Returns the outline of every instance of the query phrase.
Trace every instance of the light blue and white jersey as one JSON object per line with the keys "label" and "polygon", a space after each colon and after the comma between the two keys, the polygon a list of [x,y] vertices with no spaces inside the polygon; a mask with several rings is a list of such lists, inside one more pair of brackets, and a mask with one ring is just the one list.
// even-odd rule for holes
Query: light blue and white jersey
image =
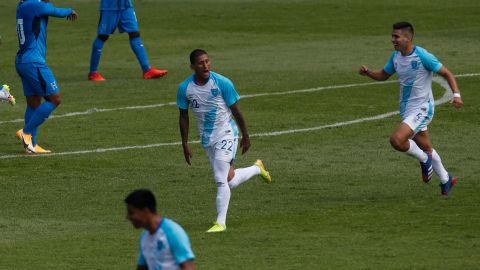
{"label": "light blue and white jersey", "polygon": [[226,136],[230,135],[237,139],[238,135],[238,129],[229,107],[235,104],[240,98],[232,82],[227,78],[215,72],[210,72],[210,76],[206,84],[201,86],[195,83],[194,74],[179,85],[177,96],[177,106],[181,109],[186,109],[190,106],[196,119],[196,123],[200,134],[201,143],[203,147],[207,147],[215,143],[220,139]]}
{"label": "light blue and white jersey", "polygon": [[191,248],[189,239],[185,231],[175,222],[167,218],[163,218],[159,226],[153,235],[146,231],[143,232],[140,239],[137,265],[147,266],[148,269],[153,270],[174,270],[181,269],[179,265],[195,258]]}
{"label": "light blue and white jersey", "polygon": [[407,56],[403,56],[398,50],[394,52],[383,69],[387,73],[391,75],[396,72],[400,83],[400,115],[404,118],[421,108],[433,108],[434,103],[432,89],[432,81],[433,73],[437,72],[441,69],[442,65],[435,56],[419,46],[415,46],[413,52]]}

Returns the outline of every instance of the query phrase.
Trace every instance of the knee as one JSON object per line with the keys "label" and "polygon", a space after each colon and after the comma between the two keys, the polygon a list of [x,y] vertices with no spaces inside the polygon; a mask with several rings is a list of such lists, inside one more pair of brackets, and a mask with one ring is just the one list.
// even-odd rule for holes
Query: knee
{"label": "knee", "polygon": [[61,99],[59,98],[58,99],[54,99],[53,101],[51,101],[57,108],[61,103]]}
{"label": "knee", "polygon": [[102,35],[98,35],[98,39],[99,39],[104,42],[106,42],[108,40],[109,36],[110,35],[108,35],[100,34]]}
{"label": "knee", "polygon": [[393,148],[397,150],[402,150],[401,147],[403,143],[401,138],[397,137],[399,136],[392,135],[390,138],[390,143]]}
{"label": "knee", "polygon": [[129,34],[129,38],[131,39],[138,38],[140,37],[140,33],[138,32],[130,32],[132,33],[127,33]]}
{"label": "knee", "polygon": [[60,95],[56,95],[49,97],[47,100],[52,103],[57,107],[61,104],[61,99]]}

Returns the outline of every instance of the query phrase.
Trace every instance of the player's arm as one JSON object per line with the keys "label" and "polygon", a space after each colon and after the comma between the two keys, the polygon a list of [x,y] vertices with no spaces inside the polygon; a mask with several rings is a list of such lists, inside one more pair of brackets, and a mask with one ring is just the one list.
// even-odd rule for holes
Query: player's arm
{"label": "player's arm", "polygon": [[191,165],[191,161],[192,155],[188,145],[189,122],[189,120],[188,109],[179,109],[179,125],[182,142],[182,145],[185,159],[188,164]]}
{"label": "player's arm", "polygon": [[444,66],[443,65],[437,73],[445,79],[448,83],[454,95],[452,102],[453,105],[457,108],[461,108],[463,105],[463,101],[460,95],[460,91],[454,75]]}
{"label": "player's arm", "polygon": [[377,81],[384,81],[390,78],[391,74],[387,73],[384,69],[376,70],[370,70],[367,66],[363,65],[362,65],[359,70],[359,74],[363,76],[367,76]]}
{"label": "player's arm", "polygon": [[59,8],[55,7],[52,3],[43,2],[39,2],[39,7],[37,13],[38,16],[50,16],[54,17],[63,18],[67,17],[68,21],[69,20],[75,21],[76,20],[78,16],[76,12],[73,9],[69,8]]}
{"label": "player's arm", "polygon": [[238,103],[236,103],[232,105],[231,104],[230,109],[234,117],[236,122],[240,128],[242,135],[241,142],[240,140],[240,145],[242,148],[242,154],[246,153],[250,147],[250,142],[249,135],[244,118],[237,104]]}

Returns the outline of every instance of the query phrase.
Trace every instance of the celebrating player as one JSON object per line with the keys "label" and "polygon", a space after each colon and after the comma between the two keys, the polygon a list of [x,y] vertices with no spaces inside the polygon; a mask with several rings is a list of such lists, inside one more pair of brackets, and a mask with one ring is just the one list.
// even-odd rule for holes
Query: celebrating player
{"label": "celebrating player", "polygon": [[256,175],[260,175],[268,184],[272,181],[271,177],[265,169],[262,160],[257,160],[253,166],[234,170],[233,163],[237,149],[238,139],[237,123],[242,133],[241,144],[243,154],[250,148],[250,141],[245,121],[237,104],[239,97],[232,82],[227,78],[217,73],[210,71],[210,61],[208,55],[204,50],[196,49],[190,55],[190,67],[195,73],[179,85],[177,96],[177,104],[180,113],[179,120],[183,150],[186,161],[190,165],[192,155],[188,145],[189,120],[188,107],[190,106],[195,116],[201,139],[201,143],[206,152],[212,167],[217,188],[216,205],[218,215],[214,225],[206,232],[220,232],[226,230],[226,218],[230,197],[230,189],[236,187]]}
{"label": "celebrating player", "polygon": [[[16,69],[22,81],[23,89],[27,102],[27,106],[25,114],[25,125],[23,129],[17,131],[16,135],[22,142],[27,153],[46,153],[51,151],[42,148],[36,142],[37,129],[45,121],[61,102],[59,88],[52,72],[46,64],[46,32],[49,16],[62,18],[67,17],[68,20],[75,21],[77,18],[77,13],[73,10],[69,8],[57,8],[47,0],[24,0],[19,2],[16,13],[18,39],[19,41],[19,50],[16,57]],[[46,99],[42,104],[42,98]]]}
{"label": "celebrating player", "polygon": [[125,202],[127,205],[127,218],[135,228],[141,228],[145,229],[140,238],[138,259],[137,260],[137,270],[157,269],[172,270],[180,269],[187,270],[191,270],[195,269],[193,261],[195,257],[192,251],[189,239],[182,227],[173,221],[158,214],[156,208],[156,201],[153,194],[150,190],[140,189],[132,192],[126,197]]}
{"label": "celebrating player", "polygon": [[414,28],[409,22],[401,22],[393,25],[392,40],[395,50],[383,69],[373,71],[363,64],[360,68],[359,73],[378,81],[384,81],[396,72],[400,82],[400,114],[403,120],[390,137],[390,144],[397,150],[417,158],[420,162],[423,181],[428,183],[431,179],[434,170],[439,177],[440,181],[441,195],[448,196],[457,179],[446,171],[438,154],[431,146],[427,129],[427,125],[431,122],[434,114],[434,103],[431,85],[433,73],[437,73],[446,79],[453,93],[452,104],[457,108],[461,108],[463,104],[458,86],[453,74],[437,60],[435,56],[424,49],[413,44]]}
{"label": "celebrating player", "polygon": [[10,89],[8,85],[3,85],[1,89],[0,90],[0,100],[5,101],[12,105],[12,106],[16,104],[16,101],[13,95],[10,94]]}
{"label": "celebrating player", "polygon": [[98,37],[93,41],[90,66],[90,72],[87,79],[94,81],[103,81],[106,79],[98,73],[98,68],[103,46],[111,34],[113,34],[117,27],[120,33],[127,32],[129,36],[130,45],[138,60],[143,71],[143,78],[146,79],[156,78],[164,76],[169,72],[166,70],[159,70],[149,65],[147,54],[140,37],[139,29],[133,5],[131,0],[101,0],[100,9],[100,19],[98,27]]}

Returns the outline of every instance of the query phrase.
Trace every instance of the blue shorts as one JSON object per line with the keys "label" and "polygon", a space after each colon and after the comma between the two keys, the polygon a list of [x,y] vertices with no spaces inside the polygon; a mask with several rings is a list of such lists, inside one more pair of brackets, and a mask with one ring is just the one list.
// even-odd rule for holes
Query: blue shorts
{"label": "blue shorts", "polygon": [[44,97],[49,96],[55,94],[59,91],[56,80],[53,74],[49,68],[46,64],[36,63],[25,63],[21,64],[16,64],[16,68],[17,72],[21,78],[22,84],[23,86],[24,96],[40,96]]}
{"label": "blue shorts", "polygon": [[113,34],[117,27],[120,33],[127,32],[127,33],[138,32],[139,30],[135,12],[133,8],[123,9],[125,10],[113,11],[100,11],[100,18],[98,28],[98,35],[108,35]]}

